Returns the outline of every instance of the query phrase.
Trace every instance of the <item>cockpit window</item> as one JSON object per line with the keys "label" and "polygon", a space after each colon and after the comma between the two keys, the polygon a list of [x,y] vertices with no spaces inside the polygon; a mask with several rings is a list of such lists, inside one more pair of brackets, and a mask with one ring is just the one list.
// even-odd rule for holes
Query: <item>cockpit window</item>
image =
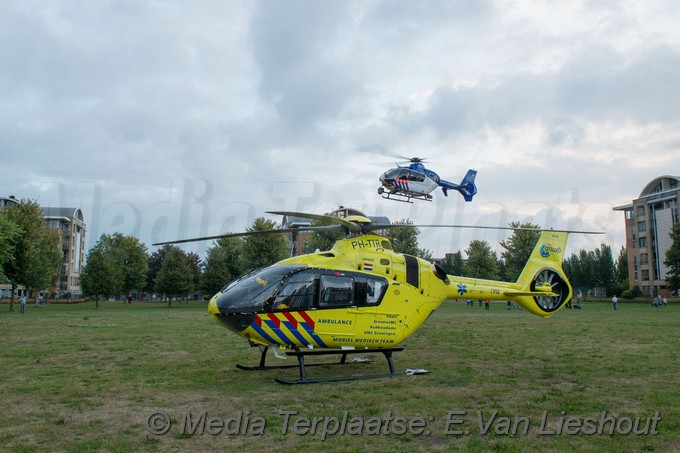
{"label": "cockpit window", "polygon": [[382,279],[367,279],[366,288],[366,304],[373,305],[377,303],[381,300],[385,290],[387,287],[387,282]]}
{"label": "cockpit window", "polygon": [[416,182],[423,182],[425,178],[425,176],[421,173],[414,171],[408,171],[405,176],[407,180],[413,181]]}
{"label": "cockpit window", "polygon": [[277,265],[248,274],[229,285],[225,289],[218,299],[217,305],[221,312],[252,312],[262,310],[267,302],[281,287],[281,282],[288,276],[305,268],[307,266],[291,265]]}
{"label": "cockpit window", "polygon": [[247,274],[229,285],[223,291],[216,302],[221,314],[281,311],[327,309],[347,307],[378,306],[381,302],[389,285],[389,280],[382,276],[356,272],[333,272],[312,268],[302,265],[276,265]]}
{"label": "cockpit window", "polygon": [[396,168],[391,170],[390,170],[385,173],[384,176],[387,179],[403,179],[408,171],[408,169],[402,168]]}
{"label": "cockpit window", "polygon": [[306,272],[300,272],[293,275],[285,282],[283,287],[277,294],[272,306],[274,310],[288,310],[309,309],[313,307],[315,298],[316,276],[313,272],[308,271]]}
{"label": "cockpit window", "polygon": [[340,307],[353,305],[354,297],[354,293],[353,289],[354,285],[354,281],[351,277],[331,275],[322,275],[320,279],[321,296],[319,305],[322,307]]}

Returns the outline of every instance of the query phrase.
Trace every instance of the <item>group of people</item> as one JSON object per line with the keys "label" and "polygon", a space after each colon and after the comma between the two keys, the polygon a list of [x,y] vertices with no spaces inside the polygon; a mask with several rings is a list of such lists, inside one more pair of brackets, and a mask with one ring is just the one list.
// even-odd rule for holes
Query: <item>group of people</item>
{"label": "group of people", "polygon": [[[480,299],[478,301],[480,308],[483,304],[485,308],[487,310],[491,309],[490,308],[490,301],[487,299],[484,300]],[[466,305],[472,307],[474,307],[474,301],[470,299],[466,299]]]}
{"label": "group of people", "polygon": [[[20,313],[24,315],[25,311],[27,300],[27,296],[25,290],[20,298]],[[41,305],[43,304],[45,300],[43,294],[41,293],[35,298],[36,305]]]}
{"label": "group of people", "polygon": [[582,294],[579,292],[575,297],[571,299],[567,302],[566,307],[568,309],[576,309],[580,310],[581,308],[581,302],[583,298]]}
{"label": "group of people", "polygon": [[[667,299],[659,294],[651,303],[653,307],[664,307],[668,305]],[[613,309],[616,311],[618,308],[618,299],[616,295],[613,295],[611,299],[613,305]]]}
{"label": "group of people", "polygon": [[655,307],[664,307],[668,305],[667,299],[664,297],[662,298],[660,294],[652,301],[652,306]]}

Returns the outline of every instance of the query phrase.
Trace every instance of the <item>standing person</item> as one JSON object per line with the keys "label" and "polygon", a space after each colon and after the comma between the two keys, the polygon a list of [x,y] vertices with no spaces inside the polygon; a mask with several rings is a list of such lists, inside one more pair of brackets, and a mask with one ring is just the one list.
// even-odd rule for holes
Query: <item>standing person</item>
{"label": "standing person", "polygon": [[613,305],[614,310],[616,311],[617,309],[618,299],[616,295],[614,294],[611,300]]}
{"label": "standing person", "polygon": [[20,313],[23,314],[24,314],[26,305],[26,293],[24,292],[20,300]]}
{"label": "standing person", "polygon": [[489,299],[485,299],[484,303],[485,305],[485,309],[488,311],[490,308],[490,303]]}

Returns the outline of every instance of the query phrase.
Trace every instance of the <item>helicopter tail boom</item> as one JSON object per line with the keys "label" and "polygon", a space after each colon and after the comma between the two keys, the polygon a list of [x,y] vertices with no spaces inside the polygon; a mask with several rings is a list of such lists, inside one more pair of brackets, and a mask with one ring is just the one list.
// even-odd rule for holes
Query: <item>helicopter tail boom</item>
{"label": "helicopter tail boom", "polygon": [[518,280],[514,283],[466,277],[447,276],[446,284],[449,289],[448,298],[461,298],[497,300],[515,302],[531,313],[544,317],[548,317],[565,305],[572,296],[573,291],[562,268],[562,263],[568,235],[566,231],[543,230]]}
{"label": "helicopter tail boom", "polygon": [[438,181],[445,196],[448,196],[448,190],[458,190],[464,198],[466,202],[470,202],[478,191],[474,182],[476,177],[477,171],[472,169],[469,169],[459,185],[442,180]]}

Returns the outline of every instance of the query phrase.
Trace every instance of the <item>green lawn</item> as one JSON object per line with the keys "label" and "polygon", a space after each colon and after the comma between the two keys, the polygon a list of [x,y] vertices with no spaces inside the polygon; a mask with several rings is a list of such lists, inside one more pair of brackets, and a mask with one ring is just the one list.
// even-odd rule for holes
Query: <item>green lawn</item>
{"label": "green lawn", "polygon": [[[241,371],[234,367],[237,362],[257,364],[259,352],[209,318],[204,302],[167,308],[165,304],[132,304],[105,302],[98,311],[93,304],[28,306],[24,315],[0,305],[0,330],[5,341],[1,361],[0,393],[3,407],[0,423],[0,445],[11,451],[166,451],[170,450],[327,451],[431,451],[443,450],[502,451],[680,451],[680,378],[680,306],[655,309],[646,304],[621,303],[616,313],[608,303],[583,303],[583,310],[565,310],[546,320],[493,303],[490,312],[458,302],[445,303],[404,345],[406,350],[394,355],[397,369],[424,368],[432,373],[376,380],[285,386],[273,382],[274,376],[298,377],[295,370]],[[378,354],[375,363],[309,368],[309,376],[329,376],[335,373],[382,372],[388,367]],[[149,417],[157,428],[156,412],[166,413],[173,424],[166,435],[156,435],[146,429]],[[619,434],[638,419],[639,431],[648,423],[647,434]],[[203,435],[199,424],[202,410],[206,415]],[[613,423],[619,423],[619,432],[608,434]],[[246,434],[229,434],[239,428]],[[602,430],[590,435],[589,427]],[[661,420],[651,421],[658,411]]]}

